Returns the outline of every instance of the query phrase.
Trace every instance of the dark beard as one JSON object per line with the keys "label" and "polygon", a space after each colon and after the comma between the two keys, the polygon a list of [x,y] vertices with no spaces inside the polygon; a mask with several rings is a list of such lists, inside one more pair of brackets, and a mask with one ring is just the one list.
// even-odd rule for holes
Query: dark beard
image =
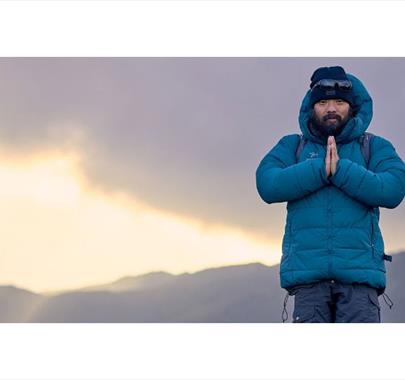
{"label": "dark beard", "polygon": [[[351,109],[348,115],[344,120],[338,115],[334,114],[330,114],[326,115],[321,119],[316,116],[314,110],[309,121],[309,127],[311,132],[315,135],[324,139],[330,136],[338,136],[342,131],[350,118],[352,114]],[[328,124],[327,120],[333,117],[337,119],[337,124]]]}

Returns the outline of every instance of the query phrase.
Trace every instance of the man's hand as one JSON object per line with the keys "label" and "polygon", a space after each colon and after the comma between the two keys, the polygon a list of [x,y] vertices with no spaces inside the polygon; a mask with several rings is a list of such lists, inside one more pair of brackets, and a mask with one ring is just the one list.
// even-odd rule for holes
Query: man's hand
{"label": "man's hand", "polygon": [[336,171],[337,161],[339,160],[339,156],[338,156],[336,143],[333,135],[328,137],[327,146],[327,151],[325,160],[326,168],[326,174],[328,178],[330,175],[334,175]]}

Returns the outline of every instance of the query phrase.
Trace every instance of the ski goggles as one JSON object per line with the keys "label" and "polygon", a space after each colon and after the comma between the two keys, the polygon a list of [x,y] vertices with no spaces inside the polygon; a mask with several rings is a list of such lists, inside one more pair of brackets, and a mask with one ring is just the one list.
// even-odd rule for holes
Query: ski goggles
{"label": "ski goggles", "polygon": [[314,84],[311,88],[313,90],[318,87],[324,89],[336,89],[336,88],[343,91],[349,91],[352,89],[352,85],[351,81],[347,80],[324,79],[323,79]]}

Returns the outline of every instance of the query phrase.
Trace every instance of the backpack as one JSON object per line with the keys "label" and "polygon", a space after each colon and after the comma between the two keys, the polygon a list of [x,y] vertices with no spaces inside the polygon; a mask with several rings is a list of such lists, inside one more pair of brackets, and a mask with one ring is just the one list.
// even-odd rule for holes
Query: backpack
{"label": "backpack", "polygon": [[[368,168],[368,166],[370,158],[370,147],[371,141],[374,136],[374,134],[368,132],[364,132],[358,139],[361,149],[361,151],[366,163],[366,168]],[[304,134],[299,134],[300,140],[296,150],[296,160],[298,163],[298,160],[302,151],[307,140],[303,135]]]}

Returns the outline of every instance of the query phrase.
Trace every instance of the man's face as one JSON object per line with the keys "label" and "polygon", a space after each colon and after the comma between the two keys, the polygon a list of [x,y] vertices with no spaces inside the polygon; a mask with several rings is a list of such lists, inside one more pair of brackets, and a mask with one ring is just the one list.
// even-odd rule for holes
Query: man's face
{"label": "man's face", "polygon": [[336,136],[340,133],[350,117],[350,104],[342,99],[328,99],[326,100],[321,100],[314,104],[314,110],[313,121],[318,128],[319,131],[326,136],[330,136],[331,135]]}

